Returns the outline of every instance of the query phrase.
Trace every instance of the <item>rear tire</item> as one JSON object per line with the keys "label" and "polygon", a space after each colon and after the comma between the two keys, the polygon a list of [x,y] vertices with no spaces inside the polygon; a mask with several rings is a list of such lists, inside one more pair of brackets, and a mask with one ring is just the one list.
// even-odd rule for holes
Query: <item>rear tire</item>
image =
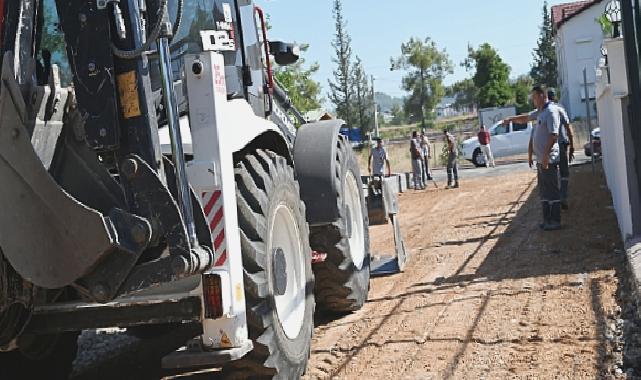
{"label": "rear tire", "polygon": [[254,349],[242,359],[231,363],[224,369],[229,378],[253,378],[296,379],[302,376],[306,368],[311,348],[311,339],[313,332],[313,317],[315,305],[313,291],[314,281],[311,265],[311,251],[309,247],[309,229],[305,217],[305,207],[300,198],[298,184],[295,179],[293,169],[285,158],[268,151],[257,150],[254,154],[247,155],[236,167],[238,214],[244,272],[245,290],[249,334],[254,344]]}
{"label": "rear tire", "polygon": [[36,336],[21,336],[18,340],[19,348],[10,352],[0,353],[0,379],[36,380],[47,379],[69,379],[73,368],[73,362],[76,358],[78,347],[77,341],[79,333],[75,332],[70,332],[56,335]]}
{"label": "rear tire", "polygon": [[487,167],[487,163],[486,163],[482,152],[480,148],[478,148],[474,151],[472,161],[475,166],[475,167],[479,168],[480,167]]}
{"label": "rear tire", "polygon": [[329,225],[311,227],[310,243],[313,250],[328,254],[325,261],[314,265],[314,271],[316,279],[315,292],[318,304],[326,310],[339,313],[355,311],[361,308],[367,300],[369,290],[370,268],[370,258],[368,222],[368,211],[364,199],[359,166],[351,148],[339,135],[337,151],[335,179],[336,183],[338,208],[340,217],[337,221]]}

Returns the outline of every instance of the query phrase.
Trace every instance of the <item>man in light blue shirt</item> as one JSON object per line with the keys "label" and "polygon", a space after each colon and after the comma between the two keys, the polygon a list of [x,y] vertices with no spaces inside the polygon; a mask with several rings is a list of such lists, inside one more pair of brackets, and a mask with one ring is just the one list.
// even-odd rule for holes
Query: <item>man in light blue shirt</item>
{"label": "man in light blue shirt", "polygon": [[[383,140],[377,137],[376,139],[376,147],[372,149],[368,161],[368,170],[371,175],[383,177],[384,173],[385,165],[387,168],[387,177],[391,176],[391,168],[389,159],[386,151],[384,147]],[[373,164],[373,171],[372,168],[372,162]]]}
{"label": "man in light blue shirt", "polygon": [[567,113],[563,107],[557,103],[555,90],[551,88],[552,89],[548,89],[548,97],[549,101],[558,107],[561,120],[561,127],[559,133],[559,146],[560,156],[559,169],[561,184],[560,182],[561,202],[562,208],[566,210],[569,209],[568,198],[568,190],[570,178],[569,164],[571,163],[574,158],[574,136],[572,127]]}
{"label": "man in light blue shirt", "polygon": [[560,159],[558,139],[561,120],[559,108],[548,101],[546,89],[542,86],[534,86],[531,94],[532,100],[537,109],[529,114],[506,119],[504,123],[514,122],[519,123],[536,120],[529,143],[528,156],[530,168],[533,164],[535,155],[537,163],[538,182],[543,214],[543,223],[539,226],[546,231],[560,230],[561,226],[561,199],[558,176],[558,166]]}

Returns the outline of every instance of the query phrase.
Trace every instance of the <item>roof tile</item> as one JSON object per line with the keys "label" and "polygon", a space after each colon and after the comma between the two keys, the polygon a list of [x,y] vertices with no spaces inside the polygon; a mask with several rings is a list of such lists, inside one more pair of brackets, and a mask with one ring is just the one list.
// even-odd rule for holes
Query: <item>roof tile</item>
{"label": "roof tile", "polygon": [[556,5],[552,7],[551,15],[554,27],[557,29],[561,27],[561,25],[580,13],[594,5],[601,2],[603,0],[589,0],[585,1],[579,1],[567,3]]}

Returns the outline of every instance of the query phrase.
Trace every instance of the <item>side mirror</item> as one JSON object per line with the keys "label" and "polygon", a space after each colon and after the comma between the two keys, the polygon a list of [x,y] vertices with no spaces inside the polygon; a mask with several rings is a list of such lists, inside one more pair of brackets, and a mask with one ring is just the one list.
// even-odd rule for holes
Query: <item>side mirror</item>
{"label": "side mirror", "polygon": [[300,50],[298,46],[291,43],[287,43],[279,41],[270,41],[269,44],[270,53],[274,56],[276,63],[282,66],[290,65],[296,63],[300,56]]}

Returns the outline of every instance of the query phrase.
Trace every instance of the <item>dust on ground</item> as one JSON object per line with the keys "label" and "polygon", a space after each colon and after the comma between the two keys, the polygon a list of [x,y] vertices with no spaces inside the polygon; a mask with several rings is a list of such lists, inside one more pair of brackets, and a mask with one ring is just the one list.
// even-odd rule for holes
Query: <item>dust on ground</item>
{"label": "dust on ground", "polygon": [[[616,349],[608,338],[608,327],[620,311],[616,299],[619,278],[624,268],[621,239],[602,174],[593,175],[588,165],[572,169],[571,210],[563,215],[565,228],[558,232],[541,232],[538,227],[541,217],[534,171],[523,171],[504,176],[463,181],[461,190],[434,190],[401,194],[401,219],[406,245],[413,255],[406,273],[372,280],[369,301],[361,311],[329,322],[316,328],[306,379],[450,379],[543,378],[575,379],[620,378],[622,372],[616,365]],[[392,252],[393,239],[390,225],[371,228],[372,253]]]}

